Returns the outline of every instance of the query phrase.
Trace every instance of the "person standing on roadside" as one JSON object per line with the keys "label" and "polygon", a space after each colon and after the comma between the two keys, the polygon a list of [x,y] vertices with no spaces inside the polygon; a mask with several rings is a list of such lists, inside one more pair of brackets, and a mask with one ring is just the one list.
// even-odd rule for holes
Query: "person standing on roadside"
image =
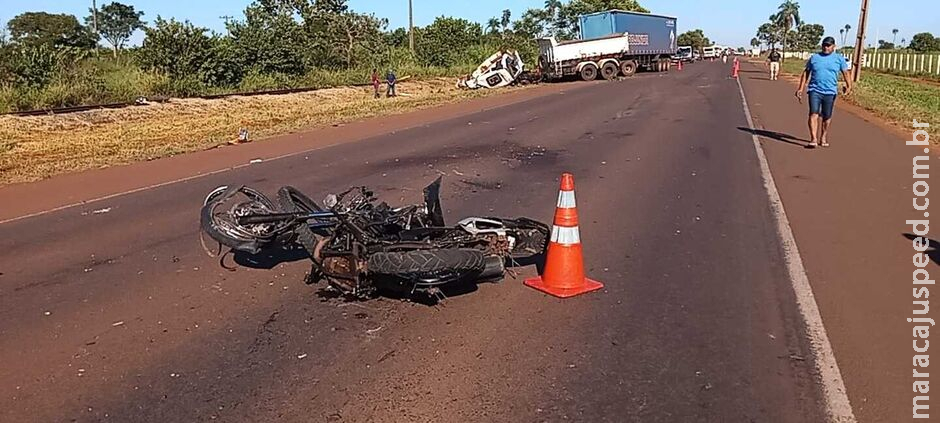
{"label": "person standing on roadside", "polygon": [[374,88],[374,98],[380,98],[380,80],[378,72],[376,68],[374,68],[371,77],[371,82]]}
{"label": "person standing on roadside", "polygon": [[386,75],[386,82],[388,86],[386,96],[389,97],[394,97],[397,95],[396,90],[396,85],[397,81],[396,76],[390,68]]}
{"label": "person standing on roadside", "polygon": [[778,79],[779,72],[780,68],[780,62],[782,55],[774,48],[772,48],[768,56],[768,60],[770,65],[770,80],[774,81]]}
{"label": "person standing on roadside", "polygon": [[[802,92],[806,87],[809,104],[809,115],[808,124],[811,134],[808,148],[814,148],[818,145],[825,147],[829,146],[827,135],[830,125],[835,101],[838,94],[838,77],[841,72],[845,82],[842,94],[847,95],[852,91],[852,84],[845,58],[839,53],[835,51],[835,41],[832,36],[823,38],[821,52],[810,57],[802,74],[799,87],[795,95],[802,104]],[[822,119],[821,132],[820,128],[820,118]]]}

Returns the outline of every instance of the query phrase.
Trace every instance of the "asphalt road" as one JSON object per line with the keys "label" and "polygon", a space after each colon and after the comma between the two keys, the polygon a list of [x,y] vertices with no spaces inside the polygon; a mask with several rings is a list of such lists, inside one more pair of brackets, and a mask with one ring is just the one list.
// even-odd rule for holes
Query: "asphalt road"
{"label": "asphalt road", "polygon": [[[646,74],[620,82],[579,84],[523,102],[144,191],[0,225],[0,386],[0,421],[490,421],[797,422],[822,421],[820,396],[749,133],[737,87],[721,64],[699,63],[668,75]],[[468,215],[526,216],[551,221],[560,173],[574,173],[588,274],[606,284],[605,290],[568,300],[556,300],[524,286],[521,280],[537,271],[531,266],[498,284],[485,284],[433,307],[388,298],[355,304],[325,297],[301,281],[308,266],[301,260],[226,271],[203,252],[198,235],[198,211],[205,193],[222,184],[244,183],[273,194],[278,186],[293,185],[317,198],[349,186],[368,185],[390,203],[418,201],[421,187],[445,173],[443,203],[449,222]]]}

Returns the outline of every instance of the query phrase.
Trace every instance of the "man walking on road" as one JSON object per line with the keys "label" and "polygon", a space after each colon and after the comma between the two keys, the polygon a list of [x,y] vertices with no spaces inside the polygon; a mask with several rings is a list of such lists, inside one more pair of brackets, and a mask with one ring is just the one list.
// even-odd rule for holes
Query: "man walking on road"
{"label": "man walking on road", "polygon": [[770,63],[770,80],[776,80],[779,74],[780,66],[781,54],[774,48],[772,48],[770,53],[768,56],[768,60]]}
{"label": "man walking on road", "polygon": [[[811,141],[807,147],[814,148],[820,145],[824,147],[829,147],[827,135],[830,126],[834,105],[838,91],[838,74],[842,74],[845,81],[844,94],[850,94],[852,87],[848,67],[844,58],[841,54],[835,51],[835,40],[832,36],[823,38],[822,45],[822,51],[813,55],[807,62],[801,78],[799,87],[795,95],[802,104],[802,91],[806,87],[809,104],[809,116],[808,123]],[[817,136],[819,132],[819,121],[822,117],[821,133]]]}

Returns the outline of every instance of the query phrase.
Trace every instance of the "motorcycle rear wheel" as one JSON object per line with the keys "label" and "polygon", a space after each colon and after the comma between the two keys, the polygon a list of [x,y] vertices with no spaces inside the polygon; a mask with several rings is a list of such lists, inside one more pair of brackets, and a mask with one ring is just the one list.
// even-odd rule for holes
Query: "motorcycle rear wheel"
{"label": "motorcycle rear wheel", "polygon": [[368,259],[368,270],[371,274],[393,276],[409,279],[418,278],[432,278],[443,274],[464,275],[483,272],[486,264],[483,251],[468,249],[433,249],[431,250],[418,250],[403,252],[380,252],[370,255]]}

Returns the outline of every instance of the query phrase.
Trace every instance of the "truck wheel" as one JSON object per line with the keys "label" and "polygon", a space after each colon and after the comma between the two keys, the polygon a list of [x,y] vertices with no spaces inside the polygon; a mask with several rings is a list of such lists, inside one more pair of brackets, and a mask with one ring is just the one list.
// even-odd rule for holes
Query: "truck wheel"
{"label": "truck wheel", "polygon": [[637,71],[637,66],[636,62],[631,60],[621,62],[620,70],[623,75],[628,77],[633,75]]}
{"label": "truck wheel", "polygon": [[592,64],[586,64],[581,70],[580,75],[583,81],[592,81],[596,79],[598,71],[596,65]]}
{"label": "truck wheel", "polygon": [[604,79],[609,81],[614,80],[617,76],[619,72],[618,66],[613,62],[607,62],[602,66],[601,71],[601,75]]}

